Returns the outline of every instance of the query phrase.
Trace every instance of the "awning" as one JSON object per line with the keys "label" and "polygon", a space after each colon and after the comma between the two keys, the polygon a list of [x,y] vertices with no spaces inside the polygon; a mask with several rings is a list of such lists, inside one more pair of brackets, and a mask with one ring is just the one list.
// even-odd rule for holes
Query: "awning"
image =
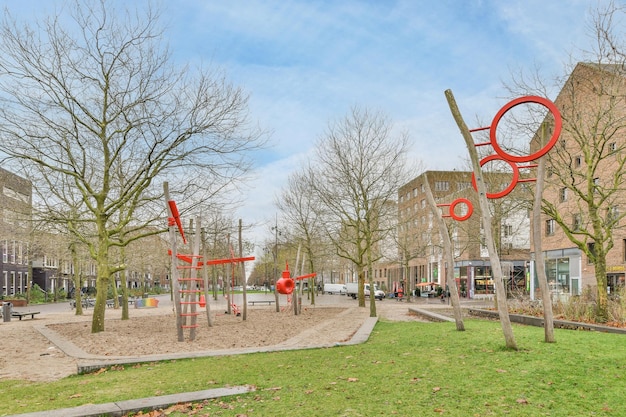
{"label": "awning", "polygon": [[425,282],[423,283],[419,283],[415,285],[419,287],[430,286],[435,286],[440,284],[433,282]]}

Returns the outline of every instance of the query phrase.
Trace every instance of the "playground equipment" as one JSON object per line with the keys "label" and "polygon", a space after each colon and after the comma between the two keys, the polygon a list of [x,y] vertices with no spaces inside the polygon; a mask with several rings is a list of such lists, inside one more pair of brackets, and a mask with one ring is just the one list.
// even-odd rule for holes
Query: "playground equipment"
{"label": "playground equipment", "polygon": [[292,278],[289,270],[288,263],[286,263],[286,269],[282,272],[282,276],[276,283],[276,288],[279,293],[282,294],[288,295],[292,293],[295,287],[295,282]]}
{"label": "playground equipment", "polygon": [[316,276],[316,273],[312,273],[295,277],[292,278],[289,270],[289,266],[286,261],[286,269],[282,272],[282,276],[276,283],[276,288],[279,293],[289,295],[294,291],[295,287],[295,281],[311,278]]}
{"label": "playground equipment", "polygon": [[[555,104],[546,98],[535,96],[523,96],[509,102],[500,109],[495,116],[490,126],[470,129],[470,132],[489,130],[489,142],[473,144],[477,147],[482,146],[491,145],[496,153],[483,158],[480,162],[481,167],[487,163],[496,160],[501,160],[507,162],[513,171],[513,177],[511,183],[501,191],[496,193],[487,193],[486,197],[490,199],[496,199],[501,198],[509,194],[516,186],[520,182],[525,182],[536,181],[536,178],[520,179],[520,169],[525,169],[537,167],[537,164],[519,165],[519,164],[533,161],[542,157],[555,145],[562,130],[562,119],[559,111]],[[542,148],[528,155],[512,155],[503,150],[497,141],[496,133],[497,127],[501,119],[508,111],[517,106],[525,103],[533,103],[541,105],[547,108],[549,112],[553,114],[554,119],[554,123],[552,135],[550,139]],[[437,204],[438,207],[448,207],[448,214],[442,214],[442,217],[450,217],[457,221],[464,221],[470,218],[473,212],[473,207],[471,202],[465,198],[459,198],[448,204]],[[455,207],[461,203],[467,205],[467,214],[460,216],[455,213]],[[478,191],[475,174],[472,174],[472,184],[474,189]]]}
{"label": "playground equipment", "polygon": [[[180,254],[177,250],[177,241],[175,227],[179,232],[185,244],[186,240],[179,213],[175,201],[169,199],[169,194],[165,185],[165,190],[167,205],[170,215],[168,221],[171,249],[167,250],[172,262],[171,275],[174,294],[174,303],[177,319],[176,323],[178,336],[178,341],[184,341],[184,329],[190,329],[189,340],[194,341],[196,328],[198,327],[197,318],[200,313],[196,307],[205,308],[210,324],[209,305],[206,301],[208,297],[207,291],[208,281],[205,273],[205,278],[199,278],[197,272],[205,267],[226,264],[236,265],[235,264],[248,261],[253,261],[256,257],[235,257],[202,261],[202,256],[199,255],[200,239],[200,233],[195,234],[193,254]],[[235,315],[240,316],[239,308],[233,302],[231,306]],[[199,217],[196,221],[196,230],[201,230]],[[189,317],[190,323],[186,322]]]}

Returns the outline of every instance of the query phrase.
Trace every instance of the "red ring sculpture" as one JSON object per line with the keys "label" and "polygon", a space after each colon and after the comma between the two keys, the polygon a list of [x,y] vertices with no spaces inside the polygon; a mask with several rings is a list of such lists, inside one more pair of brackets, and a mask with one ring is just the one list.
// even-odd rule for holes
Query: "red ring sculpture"
{"label": "red ring sculpture", "polygon": [[[513,162],[501,157],[500,155],[490,155],[480,160],[480,165],[481,167],[485,164],[491,161],[496,160],[503,160],[509,164],[513,170],[513,179],[507,188],[501,191],[496,193],[487,193],[486,197],[490,199],[494,199],[501,198],[509,194],[516,186],[519,180],[519,167]],[[472,183],[473,187],[477,192],[477,185],[475,175],[476,174],[472,173]]]}
{"label": "red ring sculpture", "polygon": [[[473,205],[468,199],[464,198],[458,198],[451,203],[449,209],[449,216],[457,221],[464,221],[470,218],[473,213]],[[457,216],[454,210],[458,203],[465,203],[468,209],[466,214],[463,216]]]}
{"label": "red ring sculpture", "polygon": [[[511,101],[501,108],[495,116],[490,127],[490,142],[496,153],[502,157],[505,161],[522,162],[527,162],[535,160],[546,154],[556,143],[561,132],[562,126],[562,119],[557,107],[553,102],[545,98],[537,96],[524,96]],[[542,105],[548,109],[553,114],[554,120],[554,130],[552,136],[546,145],[534,153],[524,156],[520,156],[512,155],[504,151],[498,144],[496,138],[496,130],[498,124],[505,113],[514,107],[524,103],[534,103]]]}

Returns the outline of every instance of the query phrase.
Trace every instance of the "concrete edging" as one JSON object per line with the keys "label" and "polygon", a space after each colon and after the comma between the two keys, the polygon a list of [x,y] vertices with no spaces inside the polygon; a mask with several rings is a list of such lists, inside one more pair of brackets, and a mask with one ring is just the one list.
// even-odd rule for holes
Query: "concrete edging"
{"label": "concrete edging", "polygon": [[436,322],[452,322],[456,321],[453,318],[440,314],[434,312],[429,310],[422,309],[410,307],[407,309],[411,312]]}
{"label": "concrete edging", "polygon": [[[562,320],[554,320],[554,328],[577,330],[595,331],[609,333],[626,334],[626,329],[600,325]],[[544,327],[544,321],[542,317],[537,317],[525,315],[509,314],[509,317],[512,322],[539,327]],[[469,308],[468,313],[475,316],[499,319],[499,315],[497,311]]]}
{"label": "concrete edging", "polygon": [[253,392],[255,389],[249,386],[235,386],[237,387],[222,388],[191,392],[152,397],[101,404],[89,404],[71,408],[60,409],[14,415],[22,417],[99,417],[103,416],[114,417],[121,417],[129,413],[149,410],[153,410],[165,408],[173,404],[189,402],[196,402],[204,400]]}

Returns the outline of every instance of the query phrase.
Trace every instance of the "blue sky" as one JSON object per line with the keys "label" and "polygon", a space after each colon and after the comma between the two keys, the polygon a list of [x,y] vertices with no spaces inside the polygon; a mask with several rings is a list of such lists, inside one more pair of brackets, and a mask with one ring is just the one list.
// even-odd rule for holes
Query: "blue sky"
{"label": "blue sky", "polygon": [[[575,58],[582,57],[581,49],[589,49],[590,11],[607,1],[587,0],[369,0],[300,1],[278,0],[162,0],[167,39],[177,61],[210,64],[224,70],[228,78],[250,94],[251,117],[262,127],[271,131],[271,148],[256,155],[256,175],[244,197],[245,202],[235,214],[246,223],[260,223],[251,236],[260,246],[276,213],[273,203],[289,173],[298,169],[330,121],[341,119],[354,104],[386,112],[398,129],[408,131],[412,142],[412,158],[431,170],[462,168],[466,152],[463,141],[450,114],[444,95],[446,89],[452,90],[467,122],[477,119],[488,121],[507,100],[502,82],[510,81],[512,72],[539,67],[546,78],[563,75],[571,53]],[[21,15],[36,7],[39,12],[59,1],[0,1],[3,5]]]}

